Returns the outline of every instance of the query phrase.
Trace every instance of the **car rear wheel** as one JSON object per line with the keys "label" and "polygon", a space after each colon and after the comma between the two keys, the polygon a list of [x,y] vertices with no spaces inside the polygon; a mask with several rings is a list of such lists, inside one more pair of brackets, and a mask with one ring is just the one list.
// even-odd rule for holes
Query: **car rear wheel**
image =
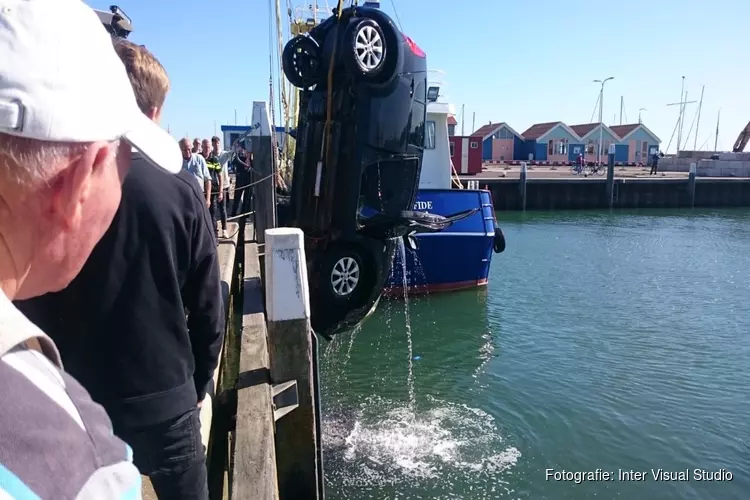
{"label": "car rear wheel", "polygon": [[308,88],[320,82],[321,66],[322,68],[321,51],[319,45],[310,37],[298,35],[288,42],[284,49],[282,56],[282,65],[284,74],[291,84],[299,88]]}
{"label": "car rear wheel", "polygon": [[345,38],[345,47],[347,52],[344,56],[344,61],[348,69],[356,78],[370,82],[379,82],[387,80],[392,76],[388,70],[396,65],[389,63],[392,58],[397,56],[397,51],[389,49],[388,39],[378,22],[373,19],[364,18],[353,22],[348,26]]}

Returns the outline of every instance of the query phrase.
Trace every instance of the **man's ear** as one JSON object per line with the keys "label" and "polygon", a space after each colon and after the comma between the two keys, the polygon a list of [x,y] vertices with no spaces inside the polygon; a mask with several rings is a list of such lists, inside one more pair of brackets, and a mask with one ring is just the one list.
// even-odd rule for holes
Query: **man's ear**
{"label": "man's ear", "polygon": [[68,230],[76,228],[81,224],[82,216],[82,207],[91,194],[91,190],[94,185],[93,180],[101,174],[103,169],[111,160],[110,155],[115,154],[108,142],[96,142],[87,147],[83,153],[67,159],[67,164],[55,177],[50,184],[51,194],[51,206],[52,216],[57,219],[64,229]]}
{"label": "man's ear", "polygon": [[161,118],[161,108],[157,107],[152,107],[148,113],[146,113],[147,117],[151,120],[157,123],[159,123]]}

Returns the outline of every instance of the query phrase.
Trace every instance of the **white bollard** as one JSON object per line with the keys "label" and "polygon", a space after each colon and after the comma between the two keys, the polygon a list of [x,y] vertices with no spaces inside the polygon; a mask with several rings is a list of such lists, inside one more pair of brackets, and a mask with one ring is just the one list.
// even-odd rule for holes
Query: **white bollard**
{"label": "white bollard", "polygon": [[317,360],[310,322],[310,299],[303,233],[299,228],[275,228],[265,230],[265,285],[269,356],[269,372],[275,390],[291,391],[289,384],[296,382],[297,405],[288,405],[286,409],[275,408],[276,429],[277,471],[280,498],[318,498],[319,484],[318,442],[317,427]]}
{"label": "white bollard", "polygon": [[305,319],[310,317],[309,286],[308,282],[303,231],[297,228],[274,228],[265,231],[265,279],[266,309],[268,321],[276,322],[297,319]]}

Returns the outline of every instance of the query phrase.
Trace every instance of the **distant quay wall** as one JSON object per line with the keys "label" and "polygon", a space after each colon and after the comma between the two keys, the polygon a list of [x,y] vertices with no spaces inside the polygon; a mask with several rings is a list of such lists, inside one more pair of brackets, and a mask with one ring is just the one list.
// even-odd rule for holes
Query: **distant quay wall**
{"label": "distant quay wall", "polygon": [[[750,207],[750,178],[732,178],[696,177],[693,185],[688,178],[673,178],[654,177],[650,178],[615,178],[612,187],[612,209],[665,208],[681,208],[702,207],[707,208],[730,207]],[[527,179],[524,188],[520,179],[502,178],[477,178],[479,187],[488,189],[492,194],[495,209],[500,211],[535,210],[553,211],[557,210],[606,209],[610,207],[606,178],[590,178],[550,178],[546,179],[532,178]],[[468,180],[461,179],[466,186]]]}
{"label": "distant quay wall", "polygon": [[696,163],[696,177],[731,177],[750,178],[750,153],[742,153],[691,151],[681,151],[678,156],[667,157],[660,159],[658,170],[668,172],[688,172],[691,163]]}

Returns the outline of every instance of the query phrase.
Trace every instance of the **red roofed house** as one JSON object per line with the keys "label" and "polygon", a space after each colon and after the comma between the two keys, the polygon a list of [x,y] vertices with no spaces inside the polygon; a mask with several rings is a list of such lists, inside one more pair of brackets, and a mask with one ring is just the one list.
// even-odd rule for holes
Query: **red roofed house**
{"label": "red roofed house", "polygon": [[482,149],[482,160],[509,161],[522,159],[521,153],[523,142],[523,137],[505,122],[498,123],[490,123],[475,131],[472,135],[474,137],[481,137]]}
{"label": "red roofed house", "polygon": [[616,150],[615,161],[625,163],[640,163],[647,164],[650,157],[659,152],[660,139],[644,125],[642,124],[632,124],[612,126],[609,128],[619,137],[616,146]]}
{"label": "red roofed house", "polygon": [[455,135],[455,128],[457,124],[457,121],[453,115],[449,115],[448,118],[448,135],[451,136]]}
{"label": "red roofed house", "polygon": [[527,160],[567,163],[573,161],[582,150],[581,138],[572,128],[562,122],[558,121],[534,124],[522,134],[524,141],[522,159]]}
{"label": "red roofed house", "polygon": [[[597,151],[601,133],[601,160],[606,163],[610,144],[618,145],[619,137],[613,129],[604,124],[594,123],[587,123],[589,124],[573,125],[569,127],[579,135],[581,144],[583,144],[585,149],[584,155],[587,161],[598,161]],[[615,161],[628,161],[625,159],[617,159],[617,153]],[[627,156],[627,151],[624,155]]]}

